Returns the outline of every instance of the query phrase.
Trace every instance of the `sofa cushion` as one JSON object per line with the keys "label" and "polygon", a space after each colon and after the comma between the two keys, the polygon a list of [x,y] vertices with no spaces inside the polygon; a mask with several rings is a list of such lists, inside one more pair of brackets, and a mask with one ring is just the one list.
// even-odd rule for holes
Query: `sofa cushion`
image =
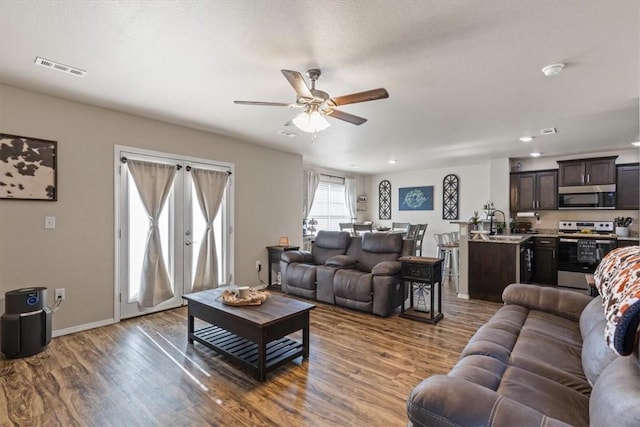
{"label": "sofa cushion", "polygon": [[318,266],[310,264],[294,263],[288,266],[285,272],[286,276],[287,292],[293,294],[309,298],[315,298],[316,294],[316,274]]}
{"label": "sofa cushion", "polygon": [[343,269],[336,271],[334,278],[333,285],[334,296],[336,304],[362,311],[373,312],[373,275],[369,273],[364,273],[358,270]]}
{"label": "sofa cushion", "polygon": [[403,245],[403,239],[401,234],[395,233],[367,233],[362,236],[362,248],[356,256],[358,263],[358,269],[364,272],[371,272],[372,268],[379,263],[385,261],[396,261],[400,256]]}
{"label": "sofa cushion", "polygon": [[341,255],[345,254],[349,245],[351,238],[349,232],[341,232],[320,230],[316,238],[312,249],[313,257],[313,263],[317,265],[323,265],[330,258],[337,255]]}
{"label": "sofa cushion", "polygon": [[514,366],[508,366],[503,376],[501,383],[496,391],[503,396],[515,401],[519,402],[548,416],[576,426],[589,426],[589,397],[560,383],[530,371]]}
{"label": "sofa cushion", "polygon": [[582,367],[589,383],[593,386],[602,372],[617,356],[607,345],[604,339],[604,333],[606,322],[601,310],[601,319],[588,333],[584,338],[582,353]]}

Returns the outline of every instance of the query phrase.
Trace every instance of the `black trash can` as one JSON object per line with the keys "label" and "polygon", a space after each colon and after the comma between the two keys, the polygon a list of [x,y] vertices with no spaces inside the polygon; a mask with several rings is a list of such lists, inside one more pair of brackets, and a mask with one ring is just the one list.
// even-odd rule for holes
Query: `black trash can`
{"label": "black trash can", "polygon": [[0,318],[0,350],[8,359],[30,356],[44,351],[51,340],[51,326],[52,310],[45,305],[47,300],[47,287],[33,287],[13,290],[5,293],[5,312]]}

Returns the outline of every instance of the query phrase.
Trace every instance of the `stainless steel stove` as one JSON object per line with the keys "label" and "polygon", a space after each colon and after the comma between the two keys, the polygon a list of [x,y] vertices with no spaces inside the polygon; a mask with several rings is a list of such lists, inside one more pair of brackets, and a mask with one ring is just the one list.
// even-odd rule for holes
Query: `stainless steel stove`
{"label": "stainless steel stove", "polygon": [[558,286],[562,286],[587,290],[588,286],[584,274],[593,274],[597,266],[606,253],[617,247],[617,240],[614,231],[614,223],[610,221],[559,221],[558,262]]}

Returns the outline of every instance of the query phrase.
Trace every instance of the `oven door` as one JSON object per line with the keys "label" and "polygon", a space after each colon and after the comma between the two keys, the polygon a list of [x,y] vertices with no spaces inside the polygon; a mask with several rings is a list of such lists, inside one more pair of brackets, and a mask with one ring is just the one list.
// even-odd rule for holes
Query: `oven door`
{"label": "oven door", "polygon": [[580,259],[579,255],[577,238],[560,238],[558,245],[558,286],[562,286],[583,289],[589,289],[586,281],[585,274],[593,274],[597,266],[603,257],[610,251],[616,248],[617,244],[616,240],[608,239],[594,239],[595,247],[595,257],[590,260]]}

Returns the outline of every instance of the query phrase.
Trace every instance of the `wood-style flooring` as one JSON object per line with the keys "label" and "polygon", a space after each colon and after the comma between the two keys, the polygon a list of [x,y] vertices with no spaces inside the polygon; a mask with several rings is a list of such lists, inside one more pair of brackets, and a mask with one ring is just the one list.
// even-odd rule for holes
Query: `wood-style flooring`
{"label": "wood-style flooring", "polygon": [[311,313],[311,354],[308,360],[297,359],[268,374],[267,382],[259,383],[239,366],[199,344],[187,345],[185,307],[123,321],[117,324],[53,339],[45,352],[28,358],[0,361],[0,426],[145,426],[405,426],[407,422],[405,404],[411,389],[426,377],[447,372],[456,362],[461,351],[470,337],[498,308],[500,304],[474,300],[457,299],[449,286],[445,285],[443,304],[444,318],[436,326],[394,316],[385,318],[320,303]]}

